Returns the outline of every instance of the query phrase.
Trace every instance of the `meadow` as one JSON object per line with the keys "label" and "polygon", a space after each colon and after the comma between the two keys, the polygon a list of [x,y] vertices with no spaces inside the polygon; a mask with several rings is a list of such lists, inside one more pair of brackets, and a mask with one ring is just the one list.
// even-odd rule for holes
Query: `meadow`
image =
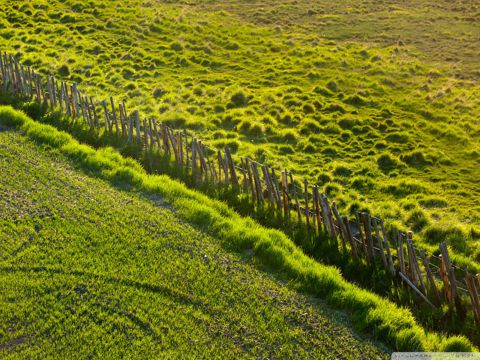
{"label": "meadow", "polygon": [[[107,181],[89,176],[57,147],[30,139],[12,128],[1,126],[0,131],[0,336],[0,357],[4,359],[17,358],[121,358],[273,358],[331,358],[358,359],[386,358],[387,348],[355,332],[345,315],[310,297],[299,294],[275,276],[259,270],[251,253],[227,251],[213,234],[187,222],[176,209],[159,197],[139,191],[129,190],[126,184],[114,186]],[[0,108],[0,124],[13,113]]]}
{"label": "meadow", "polygon": [[[112,94],[117,101],[125,101],[128,111],[137,109],[177,128],[186,128],[215,148],[229,145],[235,156],[249,156],[277,169],[286,168],[320,185],[320,190],[336,201],[341,212],[368,211],[403,229],[414,230],[416,244],[436,255],[439,241],[447,241],[457,264],[478,272],[480,256],[480,209],[478,202],[480,191],[480,150],[478,49],[472,44],[479,41],[479,8],[475,4],[422,1],[401,3],[397,1],[331,3],[320,0],[313,5],[304,0],[272,2],[266,1],[155,1],[37,1],[3,1],[0,11],[0,47],[41,72],[79,83],[83,90],[101,100]],[[416,318],[427,328],[456,333],[448,324],[445,308],[434,316],[420,308],[414,310]],[[378,336],[394,347],[403,348],[395,327]],[[360,319],[368,317],[368,307],[357,298],[352,304],[339,306],[359,313]],[[431,340],[416,330],[411,333],[419,348],[432,349]],[[190,214],[187,220],[204,227],[209,217],[201,210],[199,215]],[[363,282],[351,275],[352,269],[342,267],[342,272],[369,288],[364,282],[373,274],[365,272]],[[341,294],[327,295],[332,302],[351,297]],[[128,171],[122,175],[136,184],[139,178]],[[361,329],[377,328],[359,320]],[[97,143],[85,134],[85,142]],[[267,257],[267,263],[280,261]],[[44,122],[56,122],[47,116]]]}
{"label": "meadow", "polygon": [[[145,198],[196,228],[214,237],[213,241],[228,253],[240,254],[241,258],[287,283],[289,287],[325,300],[332,308],[342,310],[350,315],[349,320],[356,330],[366,334],[373,334],[392,348],[398,350],[441,351],[476,351],[475,347],[464,336],[449,336],[426,329],[419,325],[410,311],[346,281],[337,268],[321,264],[308,257],[281,231],[265,228],[251,219],[240,216],[223,203],[209,198],[164,175],[150,175],[133,159],[123,157],[112,148],[94,149],[75,140],[72,136],[53,127],[34,121],[21,112],[10,107],[0,107],[0,121],[3,129],[17,129],[45,152],[54,154],[61,161],[66,160],[79,171],[113,186],[119,190]],[[143,278],[149,274],[144,266],[161,255],[149,248],[142,250],[142,245],[158,246],[162,237],[168,237],[166,248],[179,249],[169,245],[173,240],[162,232],[164,219],[156,227],[154,221],[137,221],[150,211],[155,215],[155,208],[136,214],[141,208],[134,208],[131,216],[125,219],[123,208],[130,204],[131,199],[118,205],[107,204],[107,210],[98,213],[89,209],[103,202],[87,195],[87,204],[78,204],[78,191],[61,177],[68,175],[68,171],[54,169],[50,174],[60,180],[41,180],[42,168],[36,173],[30,170],[39,163],[36,156],[30,162],[28,154],[17,154],[15,149],[30,150],[25,142],[16,147],[14,142],[5,139],[6,145],[2,147],[6,166],[4,183],[6,188],[3,214],[13,214],[2,219],[2,238],[6,238],[3,259],[6,265],[1,269],[8,275],[18,276],[1,283],[7,288],[1,293],[5,300],[2,339],[10,340],[1,350],[27,342],[29,329],[52,342],[50,329],[39,333],[35,327],[41,325],[46,317],[45,311],[62,305],[62,295],[47,298],[51,301],[45,309],[36,305],[40,312],[32,314],[28,305],[19,307],[19,299],[26,295],[29,304],[42,294],[43,282],[39,283],[39,293],[27,290],[24,296],[18,294],[24,283],[20,278],[27,271],[65,274],[64,266],[74,275],[101,278],[103,272],[113,271],[116,277],[109,281],[118,282],[118,275],[125,275],[124,280],[129,286],[132,275]],[[134,283],[133,296],[144,287],[164,292],[156,286],[166,272],[168,261],[153,261],[154,269],[152,274],[155,284]],[[231,300],[228,295],[236,289],[222,292],[215,279],[209,278],[207,288],[194,287],[187,295],[200,296],[210,289],[231,307]],[[52,340],[67,351],[82,344],[62,343],[64,337],[72,332],[70,323],[52,326],[61,333]],[[40,183],[45,188],[58,183],[61,189],[54,191],[38,192],[42,209],[38,211],[29,199],[34,198]],[[159,319],[155,316],[146,321],[129,314],[128,318],[154,333],[149,323]],[[178,286],[176,274],[164,279],[174,294]],[[183,268],[178,253],[169,258],[175,265],[174,273]],[[209,270],[215,255],[200,254],[200,262],[204,261]],[[83,295],[88,292],[88,285],[77,283],[73,292]],[[86,320],[97,319],[89,313],[90,305],[97,306],[95,302],[82,308],[82,314],[88,314]],[[195,284],[202,268],[195,264],[192,275]],[[91,333],[83,332],[94,342],[100,329],[94,329]],[[316,343],[318,354],[330,354],[323,345]],[[289,339],[284,338],[286,355],[292,354]],[[26,196],[17,196],[19,184],[25,185]],[[179,246],[183,251],[188,245],[188,239],[182,236]],[[51,348],[32,348],[32,353],[56,350]],[[15,168],[17,159],[26,159],[21,168]],[[87,185],[96,194],[100,194],[99,186]],[[335,332],[340,347],[344,342],[344,337]],[[195,258],[190,247],[186,260]],[[251,309],[241,298],[235,298],[246,308]],[[251,279],[239,274],[244,282],[250,283]],[[64,200],[71,194],[76,198],[70,202]],[[44,218],[47,223],[44,229],[39,223]],[[33,259],[35,266],[22,263]],[[142,302],[146,312],[152,306]],[[119,293],[119,301],[123,301],[125,294]],[[102,339],[100,354],[106,345]],[[323,334],[323,324],[316,331]],[[41,343],[30,333],[33,342]],[[27,186],[33,179],[34,189]],[[147,205],[143,202],[140,206],[144,211]],[[88,224],[86,232],[82,232],[84,224]],[[271,292],[265,296],[278,298]],[[114,351],[122,351],[123,343]],[[52,207],[58,198],[61,204]],[[50,266],[37,267],[41,262]],[[45,228],[46,238],[40,237]],[[50,168],[56,163],[47,161]],[[164,351],[163,346],[153,351]],[[57,311],[54,318],[63,314]],[[141,245],[135,242],[137,235]]]}
{"label": "meadow", "polygon": [[249,156],[276,168],[286,168],[317,183],[328,196],[335,199],[341,211],[368,210],[401,228],[413,230],[425,249],[436,253],[438,242],[445,241],[452,247],[462,265],[475,268],[480,256],[480,220],[478,168],[480,164],[478,74],[475,64],[479,52],[471,45],[479,36],[475,24],[479,11],[474,4],[459,5],[426,1],[401,5],[394,1],[332,4],[322,1],[311,7],[307,1],[258,2],[255,6],[245,1],[174,2],[170,1],[114,1],[108,4],[98,1],[37,1],[6,1],[0,23],[0,48],[14,53],[19,60],[43,72],[76,82],[100,99],[112,94],[119,101],[124,100],[128,110],[137,109],[175,127],[189,129],[212,146],[230,146],[235,155]]}

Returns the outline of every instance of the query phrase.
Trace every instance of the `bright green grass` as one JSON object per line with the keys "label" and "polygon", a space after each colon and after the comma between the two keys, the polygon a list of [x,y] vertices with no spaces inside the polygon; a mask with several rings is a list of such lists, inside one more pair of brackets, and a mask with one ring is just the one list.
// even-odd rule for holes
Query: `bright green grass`
{"label": "bright green grass", "polygon": [[263,227],[249,218],[242,218],[224,204],[192,190],[166,176],[148,175],[142,167],[132,159],[124,158],[111,148],[102,148],[95,150],[78,142],[69,135],[50,126],[35,122],[22,113],[10,107],[0,107],[0,120],[3,125],[19,128],[31,139],[66,156],[85,172],[105,180],[123,189],[135,189],[156,198],[160,197],[168,204],[172,205],[177,215],[203,229],[208,229],[216,236],[216,240],[226,249],[249,254],[263,267],[267,267],[286,279],[292,280],[291,284],[304,291],[326,298],[327,302],[336,308],[347,310],[351,315],[352,324],[359,329],[374,333],[397,350],[470,351],[475,349],[469,341],[463,336],[448,337],[434,332],[427,332],[417,323],[409,310],[403,309],[380,297],[345,281],[336,268],[318,263],[303,254],[283,232]]}
{"label": "bright green grass", "polygon": [[[127,109],[138,108],[178,127],[187,126],[213,146],[229,145],[239,155],[248,155],[279,168],[286,167],[322,185],[325,192],[338,203],[343,213],[357,209],[369,210],[393,224],[416,231],[415,239],[431,252],[436,251],[438,242],[446,240],[459,255],[458,262],[462,266],[480,261],[480,220],[478,168],[480,164],[479,135],[480,102],[477,95],[480,90],[473,65],[479,53],[471,45],[478,35],[474,19],[478,18],[478,6],[425,0],[420,2],[321,2],[312,7],[307,1],[248,2],[243,0],[198,2],[126,1],[37,1],[5,1],[0,13],[0,48],[12,52],[22,61],[41,71],[79,82],[88,92],[100,98],[110,94],[127,101]],[[448,53],[458,66],[452,69]],[[404,44],[396,44],[399,36]]]}
{"label": "bright green grass", "polygon": [[159,197],[147,199],[140,193],[118,190],[105,182],[85,175],[57,150],[38,145],[10,129],[0,128],[0,302],[0,358],[7,358],[194,358],[348,358],[355,359],[386,358],[385,349],[361,339],[347,326],[344,314],[334,312],[319,302],[297,294],[279,281],[254,267],[251,254],[236,254],[226,251],[214,237],[187,223]]}

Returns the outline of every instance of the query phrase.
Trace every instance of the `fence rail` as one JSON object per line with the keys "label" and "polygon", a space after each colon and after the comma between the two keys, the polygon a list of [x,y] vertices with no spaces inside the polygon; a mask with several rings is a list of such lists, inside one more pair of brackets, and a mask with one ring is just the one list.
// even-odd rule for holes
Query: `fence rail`
{"label": "fence rail", "polygon": [[129,113],[124,102],[116,104],[113,97],[98,101],[80,91],[75,83],[69,84],[50,75],[44,76],[21,64],[11,55],[0,53],[0,78],[3,91],[18,95],[50,108],[58,109],[63,113],[76,119],[82,119],[91,128],[98,131],[102,128],[108,133],[117,135],[126,142],[141,145],[145,151],[155,150],[172,157],[173,165],[202,184],[231,187],[233,191],[250,198],[253,207],[268,208],[282,218],[284,226],[302,226],[309,233],[315,235],[324,234],[346,253],[357,259],[364,259],[370,266],[382,266],[388,274],[397,279],[432,307],[446,302],[462,319],[468,310],[472,311],[475,320],[480,326],[480,304],[479,300],[480,274],[473,275],[452,265],[446,243],[439,244],[440,256],[428,255],[413,246],[413,235],[411,231],[405,233],[393,227],[386,228],[383,220],[372,216],[366,212],[356,212],[355,217],[350,219],[340,214],[334,201],[330,202],[325,194],[320,193],[318,186],[300,178],[287,170],[277,170],[247,157],[233,157],[227,146],[222,150],[211,148],[184,129],[178,131],[152,118],[141,117],[137,109]]}

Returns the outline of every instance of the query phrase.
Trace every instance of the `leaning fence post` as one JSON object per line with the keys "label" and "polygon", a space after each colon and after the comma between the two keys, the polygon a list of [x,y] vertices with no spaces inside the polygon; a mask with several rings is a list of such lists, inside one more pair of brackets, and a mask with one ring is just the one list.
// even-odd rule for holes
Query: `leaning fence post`
{"label": "leaning fence post", "polygon": [[345,227],[347,238],[350,244],[352,251],[354,257],[357,258],[359,257],[357,250],[357,249],[354,238],[351,231],[350,224],[347,217],[343,215],[342,220],[342,221],[345,226]]}
{"label": "leaning fence post", "polygon": [[475,321],[480,325],[480,304],[478,295],[478,291],[473,276],[467,271],[466,270],[465,280],[471,301],[472,305],[472,309],[474,314]]}
{"label": "leaning fence post", "polygon": [[430,285],[431,290],[434,294],[436,299],[437,299],[438,303],[441,303],[441,299],[440,294],[437,288],[433,274],[429,265],[429,263],[425,255],[424,249],[420,249],[419,252],[420,257],[424,266],[426,273],[428,282]]}
{"label": "leaning fence post", "polygon": [[454,301],[457,312],[460,318],[464,318],[464,311],[461,300],[460,296],[459,296],[455,277],[454,270],[451,264],[446,243],[440,243],[440,248],[445,265],[448,279],[450,283],[451,298],[453,302]]}
{"label": "leaning fence post", "polygon": [[237,175],[236,173],[234,164],[229,147],[227,146],[226,145],[224,149],[225,151],[225,157],[230,170],[230,178],[232,182],[237,189],[239,188],[239,184]]}

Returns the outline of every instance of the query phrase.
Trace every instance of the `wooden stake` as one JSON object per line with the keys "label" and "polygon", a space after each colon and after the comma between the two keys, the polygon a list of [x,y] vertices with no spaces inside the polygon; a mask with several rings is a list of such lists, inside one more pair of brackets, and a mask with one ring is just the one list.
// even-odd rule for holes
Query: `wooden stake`
{"label": "wooden stake", "polygon": [[472,308],[476,322],[480,325],[480,304],[478,295],[478,291],[473,277],[467,270],[466,273],[465,280],[471,301],[472,305]]}
{"label": "wooden stake", "polygon": [[250,159],[248,158],[245,159],[247,172],[249,178],[249,182],[252,194],[252,201],[254,204],[257,198],[256,194],[256,190],[253,184],[253,177],[251,169]]}
{"label": "wooden stake", "polygon": [[148,138],[147,123],[145,117],[143,120],[143,137],[144,149],[146,152],[149,146],[148,142]]}
{"label": "wooden stake", "polygon": [[233,185],[238,189],[239,189],[239,183],[238,178],[236,173],[234,164],[229,147],[227,146],[225,146],[225,156],[228,166],[230,170],[230,178],[232,182]]}
{"label": "wooden stake", "polygon": [[272,184],[270,182],[268,167],[266,165],[262,165],[261,167],[262,169],[264,181],[268,192],[269,204],[274,207],[275,206],[275,202],[273,188]]}
{"label": "wooden stake", "polygon": [[430,285],[430,289],[434,294],[439,304],[441,303],[441,299],[440,294],[436,285],[436,283],[432,272],[428,261],[425,255],[425,253],[423,249],[419,249],[419,254],[426,272],[426,274],[427,280]]}
{"label": "wooden stake", "polygon": [[194,179],[195,180],[196,180],[197,172],[197,162],[196,147],[197,149],[196,142],[196,138],[194,138],[193,137],[191,147],[192,145],[192,175]]}
{"label": "wooden stake", "polygon": [[327,232],[329,234],[330,238],[336,241],[337,235],[337,234],[332,214],[328,200],[327,196],[324,193],[320,194],[320,203],[322,210],[324,220],[324,224]]}
{"label": "wooden stake", "polygon": [[272,183],[276,201],[277,203],[277,209],[280,213],[282,210],[282,199],[280,193],[279,183],[277,177],[273,168],[271,168],[271,175]]}
{"label": "wooden stake", "polygon": [[294,198],[295,202],[296,210],[297,210],[298,222],[300,225],[301,221],[301,217],[300,204],[297,195],[292,173],[291,172],[289,173],[290,179],[290,183],[292,190],[292,194]]}
{"label": "wooden stake", "polygon": [[115,125],[115,130],[117,135],[119,135],[119,128],[116,111],[113,97],[111,95],[110,98],[110,105],[112,109],[112,115],[113,121]]}
{"label": "wooden stake", "polygon": [[462,319],[463,319],[465,315],[465,311],[462,304],[461,299],[458,293],[454,270],[451,264],[446,243],[441,243],[440,248],[442,253],[442,257],[445,262],[446,270],[447,270],[447,274],[450,284],[451,298],[454,300],[457,311],[457,315]]}
{"label": "wooden stake", "polygon": [[139,114],[138,110],[135,110],[133,114],[133,118],[135,122],[136,136],[136,140],[137,144],[141,144],[141,134],[140,121]]}
{"label": "wooden stake", "polygon": [[406,273],[406,269],[404,259],[404,254],[403,241],[402,234],[399,230],[397,233],[398,239],[398,256],[400,264],[400,271],[404,274]]}
{"label": "wooden stake", "polygon": [[285,170],[281,172],[282,191],[283,203],[284,218],[288,221],[290,217],[290,211],[288,194],[287,181],[287,170]]}
{"label": "wooden stake", "polygon": [[421,272],[415,252],[413,245],[413,234],[411,231],[407,232],[407,247],[409,250],[410,257],[409,264],[410,262],[412,268],[412,272],[414,276],[415,281],[420,284],[420,286],[425,293],[426,293],[426,288],[423,280],[423,276]]}
{"label": "wooden stake", "polygon": [[304,199],[305,207],[306,225],[307,231],[309,231],[310,225],[310,218],[309,201],[308,197],[309,193],[308,188],[308,180],[306,179],[304,179]]}
{"label": "wooden stake", "polygon": [[322,228],[321,230],[322,224],[320,218],[320,198],[318,189],[317,185],[314,185],[313,188],[313,198],[315,213],[316,222],[317,226],[318,234],[320,234],[322,230]]}
{"label": "wooden stake", "polygon": [[380,235],[379,227],[376,218],[372,218],[372,223],[374,227],[377,241],[380,251],[381,258],[385,269],[388,270],[388,268],[387,259],[386,259],[383,245],[383,241]]}
{"label": "wooden stake", "polygon": [[188,172],[190,162],[188,141],[188,135],[185,129],[183,130],[185,141],[185,154],[186,168],[186,172]]}
{"label": "wooden stake", "polygon": [[367,263],[370,263],[370,259],[367,247],[367,245],[365,237],[363,236],[362,227],[362,221],[360,215],[361,214],[357,211],[355,211],[356,222],[358,227],[358,231],[359,233],[360,239],[364,252]]}
{"label": "wooden stake", "polygon": [[128,121],[128,142],[131,143],[133,142],[133,124],[132,115],[131,115],[127,117]]}
{"label": "wooden stake", "polygon": [[334,200],[332,203],[332,210],[339,227],[342,244],[343,251],[346,253],[346,243],[348,236],[345,224],[343,223],[342,219],[339,214],[338,210],[336,206],[336,202]]}
{"label": "wooden stake", "polygon": [[357,247],[351,231],[350,224],[347,217],[345,215],[343,218],[342,216],[342,221],[345,226],[347,237],[348,240],[350,244],[352,251],[353,254],[355,258],[358,258],[359,256],[357,251]]}
{"label": "wooden stake", "polygon": [[229,181],[228,172],[228,167],[226,163],[223,158],[220,150],[218,150],[217,153],[217,157],[219,169],[220,176],[222,171],[223,171],[224,177],[224,181],[226,186],[228,186]]}
{"label": "wooden stake", "polygon": [[406,275],[400,271],[399,274],[402,279],[426,302],[432,307],[435,308],[435,307],[421,291],[410,281]]}
{"label": "wooden stake", "polygon": [[155,137],[158,149],[159,153],[160,152],[162,148],[161,145],[160,136],[159,136],[157,127],[157,123],[155,119],[152,119],[153,124],[154,132]]}
{"label": "wooden stake", "polygon": [[254,161],[251,162],[252,167],[252,171],[255,184],[256,193],[257,197],[257,201],[263,205],[264,204],[264,200],[263,191],[258,170],[257,163]]}
{"label": "wooden stake", "polygon": [[383,220],[381,220],[380,224],[382,232],[383,239],[385,247],[387,254],[387,258],[390,270],[392,274],[392,276],[395,276],[396,273],[393,260],[391,253],[385,228]]}
{"label": "wooden stake", "polygon": [[444,287],[443,287],[445,299],[450,305],[451,307],[452,303],[451,294],[449,281],[445,264],[442,254],[439,255],[440,261],[440,273],[441,277]]}
{"label": "wooden stake", "polygon": [[244,158],[242,156],[241,159],[241,168],[243,179],[243,192],[247,193],[248,195],[249,191],[248,185],[248,179],[245,166]]}

